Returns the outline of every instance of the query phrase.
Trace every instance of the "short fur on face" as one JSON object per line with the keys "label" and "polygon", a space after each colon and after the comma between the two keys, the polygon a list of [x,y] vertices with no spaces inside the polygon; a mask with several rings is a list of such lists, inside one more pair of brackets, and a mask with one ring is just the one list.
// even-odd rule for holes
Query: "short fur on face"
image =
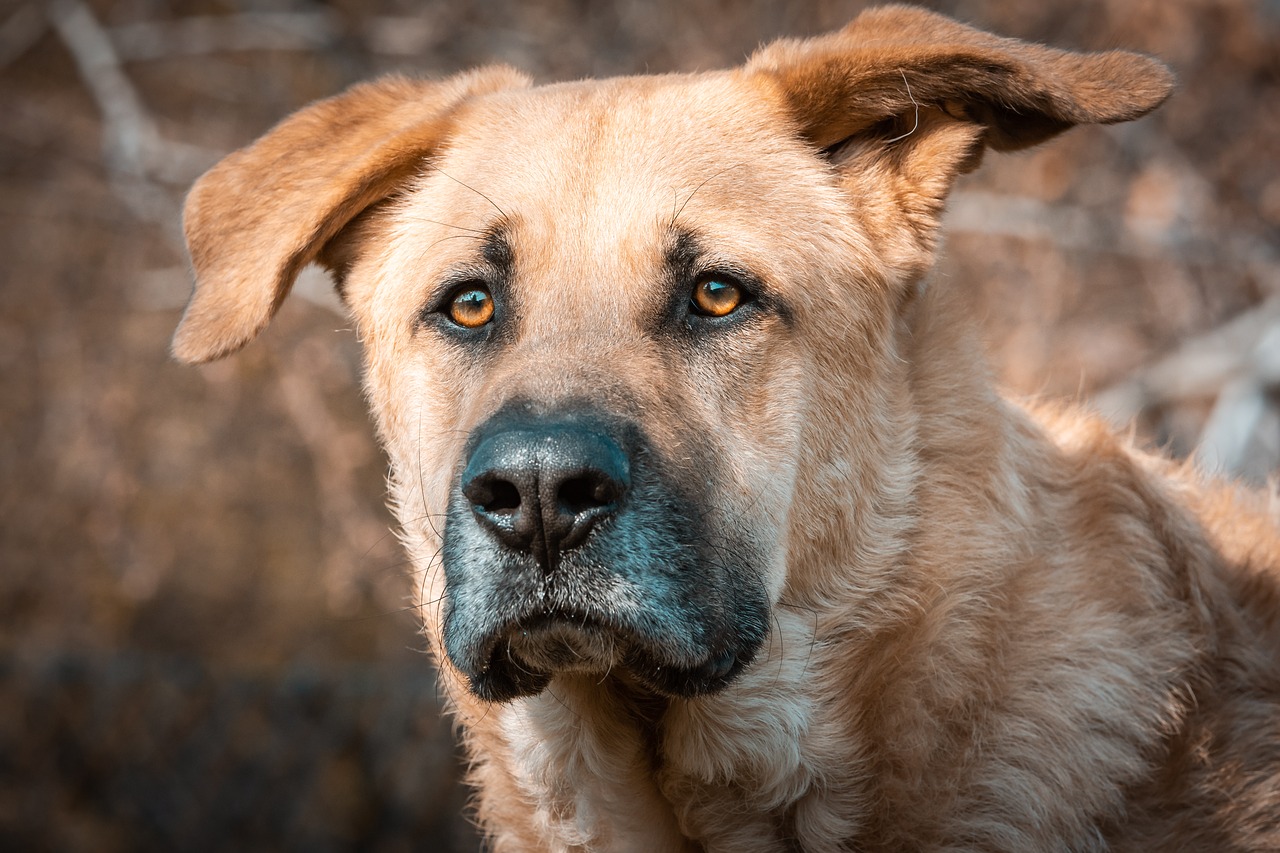
{"label": "short fur on face", "polygon": [[198,363],[238,350],[268,322],[303,265],[317,261],[332,271],[365,345],[368,397],[393,465],[392,496],[422,587],[426,628],[473,761],[479,816],[496,850],[1278,850],[1280,840],[1280,549],[1264,501],[1133,449],[1089,415],[1001,399],[944,288],[924,287],[942,208],[955,176],[978,166],[984,151],[1032,146],[1076,124],[1129,121],[1160,105],[1173,84],[1162,64],[1129,52],[1077,54],[995,37],[919,9],[888,5],[820,39],[774,42],[731,71],[533,86],[510,68],[486,68],[436,83],[386,77],[306,108],[208,172],[190,192],[185,223],[198,284],[173,344],[178,358]]}

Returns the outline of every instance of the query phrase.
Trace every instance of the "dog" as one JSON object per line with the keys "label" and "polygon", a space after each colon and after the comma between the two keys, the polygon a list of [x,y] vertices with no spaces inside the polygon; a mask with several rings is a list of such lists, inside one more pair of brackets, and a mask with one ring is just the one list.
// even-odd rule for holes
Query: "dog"
{"label": "dog", "polygon": [[509,67],[488,67],[435,82],[386,77],[307,107],[214,167],[191,190],[183,217],[197,286],[172,344],[178,360],[201,363],[236,351],[265,327],[302,267],[315,261],[330,270],[364,345],[367,395],[392,465],[390,492],[420,584],[426,631],[470,755],[478,818],[495,851],[1019,851],[1280,850],[1280,539],[1268,500],[1136,449],[1089,413],[1001,397],[949,287],[926,284],[948,191],[985,153],[1034,146],[1077,124],[1132,121],[1164,102],[1174,81],[1160,61],[1130,52],[1073,53],[994,36],[916,7],[869,9],[838,33],[767,44],[734,70],[537,85]]}

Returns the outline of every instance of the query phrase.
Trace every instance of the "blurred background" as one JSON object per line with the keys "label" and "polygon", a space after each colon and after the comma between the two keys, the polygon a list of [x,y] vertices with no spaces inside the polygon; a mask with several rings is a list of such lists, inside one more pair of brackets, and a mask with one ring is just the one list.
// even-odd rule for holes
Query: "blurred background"
{"label": "blurred background", "polygon": [[[474,850],[456,754],[407,597],[412,583],[383,505],[384,462],[363,409],[357,344],[321,273],[308,273],[267,333],[234,358],[194,370],[171,363],[165,348],[190,288],[178,219],[184,189],[205,169],[294,109],[364,78],[394,70],[441,76],[482,62],[507,61],[543,80],[717,67],[738,63],[762,40],[838,28],[866,4],[853,0],[631,0],[495,0],[491,2],[74,0],[0,3],[0,824],[0,848],[11,850]],[[988,157],[981,172],[963,179],[952,203],[939,283],[965,289],[981,320],[997,375],[1015,392],[1079,399],[1137,427],[1141,439],[1262,485],[1280,456],[1280,8],[1278,0],[941,0],[926,4],[1001,33],[1085,50],[1125,46],[1160,56],[1177,70],[1180,91],[1159,113],[1128,126],[1077,129],[1037,152]]]}

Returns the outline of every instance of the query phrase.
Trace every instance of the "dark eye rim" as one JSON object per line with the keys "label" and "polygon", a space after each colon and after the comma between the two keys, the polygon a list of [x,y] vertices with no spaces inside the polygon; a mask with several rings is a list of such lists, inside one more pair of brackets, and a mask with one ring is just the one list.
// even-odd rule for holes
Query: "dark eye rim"
{"label": "dark eye rim", "polygon": [[[714,268],[705,270],[694,276],[688,290],[687,306],[689,316],[700,321],[713,322],[727,322],[739,315],[744,309],[757,301],[757,288],[752,286],[750,276],[739,272],[722,268]],[[698,288],[708,282],[717,280],[733,286],[738,290],[741,297],[737,305],[724,314],[717,315],[704,311],[697,303],[695,296]]]}
{"label": "dark eye rim", "polygon": [[[473,334],[482,332],[492,327],[499,318],[502,303],[498,287],[485,277],[476,275],[465,275],[451,280],[441,285],[419,314],[419,325],[437,325],[451,332],[461,334]],[[493,315],[484,323],[478,326],[470,327],[456,322],[450,315],[450,308],[458,297],[470,290],[482,290],[488,294],[493,303]]]}

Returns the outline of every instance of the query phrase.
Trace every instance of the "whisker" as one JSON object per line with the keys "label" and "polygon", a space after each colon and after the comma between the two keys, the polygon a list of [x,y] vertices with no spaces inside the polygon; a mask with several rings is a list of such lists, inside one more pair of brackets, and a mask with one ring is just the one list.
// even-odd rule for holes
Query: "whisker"
{"label": "whisker", "polygon": [[441,226],[469,232],[476,235],[485,235],[485,231],[431,219],[426,217],[417,216],[407,217],[413,221],[424,222]]}
{"label": "whisker", "polygon": [[915,123],[911,130],[897,137],[887,140],[885,144],[890,144],[906,138],[912,135],[919,128],[920,110],[920,106],[912,94],[905,72],[900,69],[900,73],[902,77],[906,90],[908,96],[915,108]]}
{"label": "whisker", "polygon": [[690,194],[674,213],[668,225],[669,228],[674,228],[677,220],[687,205],[698,192],[709,182],[731,170],[745,166],[747,163],[737,163],[726,167],[703,180]]}
{"label": "whisker", "polygon": [[434,164],[428,163],[427,166],[452,181],[477,194],[497,210],[504,219],[508,218],[504,211],[487,195],[473,187],[445,172]]}
{"label": "whisker", "polygon": [[460,239],[481,240],[485,239],[479,234],[472,234],[458,234],[446,236],[439,239],[426,246],[423,251],[423,255],[436,245],[449,240]]}

